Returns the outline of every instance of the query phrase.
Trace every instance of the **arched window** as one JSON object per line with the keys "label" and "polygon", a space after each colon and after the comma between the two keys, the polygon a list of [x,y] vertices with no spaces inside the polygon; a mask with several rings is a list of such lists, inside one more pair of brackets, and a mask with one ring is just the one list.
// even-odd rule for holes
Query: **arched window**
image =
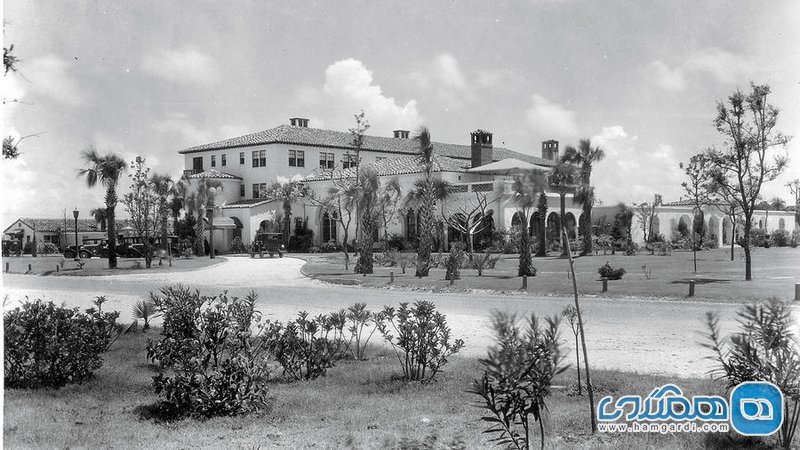
{"label": "arched window", "polygon": [[524,217],[522,213],[518,211],[514,214],[512,218],[511,225],[513,227],[518,227],[523,226],[524,222]]}
{"label": "arched window", "polygon": [[324,242],[337,241],[337,218],[335,210],[330,212],[330,213],[326,211],[323,213],[322,220],[322,241]]}
{"label": "arched window", "polygon": [[406,215],[406,236],[407,240],[412,241],[417,238],[418,234],[418,214],[411,208]]}

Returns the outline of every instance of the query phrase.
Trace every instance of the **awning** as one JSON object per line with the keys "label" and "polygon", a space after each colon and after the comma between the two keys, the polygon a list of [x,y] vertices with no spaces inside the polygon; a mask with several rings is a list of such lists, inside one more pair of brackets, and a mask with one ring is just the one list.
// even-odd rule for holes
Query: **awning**
{"label": "awning", "polygon": [[524,173],[533,170],[542,170],[547,171],[552,170],[552,168],[533,164],[513,158],[507,158],[502,160],[473,168],[467,170],[468,173],[473,173],[491,175],[512,175]]}
{"label": "awning", "polygon": [[[213,222],[213,229],[232,229],[241,228],[241,225],[237,225],[236,221],[229,217],[214,217]],[[208,223],[207,217],[202,220],[204,220]]]}

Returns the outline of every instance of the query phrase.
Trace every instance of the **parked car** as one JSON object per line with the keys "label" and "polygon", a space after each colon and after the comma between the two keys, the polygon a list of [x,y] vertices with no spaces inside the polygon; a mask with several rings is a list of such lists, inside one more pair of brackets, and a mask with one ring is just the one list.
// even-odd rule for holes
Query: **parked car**
{"label": "parked car", "polygon": [[2,256],[7,257],[13,255],[17,256],[21,256],[23,248],[20,240],[2,240]]}
{"label": "parked car", "polygon": [[[84,259],[88,259],[93,256],[91,252],[86,246],[82,245],[78,247],[78,254],[80,258]],[[75,258],[76,252],[76,245],[70,245],[65,249],[64,256],[66,258]]]}
{"label": "parked car", "polygon": [[283,237],[282,233],[257,233],[254,243],[253,253],[267,252],[271,258],[276,252],[281,259],[286,250],[286,248],[283,242]]}

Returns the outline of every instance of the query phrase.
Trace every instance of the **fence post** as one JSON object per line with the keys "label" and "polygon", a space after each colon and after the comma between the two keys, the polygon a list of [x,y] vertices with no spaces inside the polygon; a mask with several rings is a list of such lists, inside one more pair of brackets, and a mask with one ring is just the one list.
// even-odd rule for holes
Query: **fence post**
{"label": "fence post", "polygon": [[5,272],[8,273],[9,271],[9,264],[7,261],[5,264]]}
{"label": "fence post", "polygon": [[602,281],[602,292],[604,293],[608,291],[608,280],[607,278],[603,278]]}
{"label": "fence post", "polygon": [[690,280],[689,283],[689,292],[688,297],[693,297],[695,294],[695,280]]}
{"label": "fence post", "polygon": [[795,286],[795,301],[800,301],[800,283],[796,283]]}
{"label": "fence post", "polygon": [[392,284],[394,283],[394,279],[395,275],[394,276],[394,271],[390,271],[390,284]]}
{"label": "fence post", "polygon": [[28,270],[26,271],[30,272],[32,271],[32,267],[30,263],[28,265]]}
{"label": "fence post", "polygon": [[522,280],[522,288],[523,290],[527,290],[528,280],[527,281],[527,276],[523,275]]}
{"label": "fence post", "polygon": [[56,272],[59,272],[59,266],[57,263],[55,267],[56,268]]}

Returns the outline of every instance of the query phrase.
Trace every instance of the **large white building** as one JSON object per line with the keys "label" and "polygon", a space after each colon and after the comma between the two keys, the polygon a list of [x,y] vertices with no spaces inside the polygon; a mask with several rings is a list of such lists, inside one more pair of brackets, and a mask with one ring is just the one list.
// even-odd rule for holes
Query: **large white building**
{"label": "large white building", "polygon": [[[353,135],[347,132],[310,128],[308,118],[291,118],[289,124],[259,132],[180,150],[185,162],[184,174],[189,180],[214,179],[222,185],[222,191],[217,197],[214,218],[214,246],[219,251],[226,251],[237,236],[245,244],[252,242],[258,230],[270,230],[284,216],[281,202],[264,196],[264,192],[279,179],[300,179],[320,197],[324,197],[337,179],[355,176]],[[530,168],[550,171],[559,161],[559,142],[552,140],[542,142],[541,158],[494,146],[491,133],[478,130],[469,134],[469,145],[433,142],[435,157],[435,176],[451,183],[450,196],[437,208],[439,214],[450,215],[476,202],[480,195],[488,197],[487,214],[491,214],[494,228],[498,230],[524,225],[534,235],[540,224],[538,214],[533,208],[524,218],[512,199],[511,186],[516,175]],[[417,155],[419,144],[406,130],[395,130],[392,137],[364,136],[360,154],[361,164],[371,165],[385,181],[396,176],[402,187],[403,195],[407,194],[422,172],[421,159]],[[329,241],[342,242],[342,229],[328,212],[313,202],[302,200],[292,205],[291,231],[304,222],[313,232],[313,241],[316,245]],[[577,224],[583,224],[581,206],[573,202],[571,193],[565,195],[565,215],[561,218],[559,193],[547,193],[548,207],[546,226],[548,240],[555,239],[563,221],[572,236],[579,232]],[[693,209],[683,201],[660,205],[656,230],[668,238],[681,221],[691,221]],[[411,240],[426,230],[418,229],[418,212],[411,207],[401,207],[397,216],[389,226],[389,232]],[[757,211],[754,218],[754,226],[792,231],[796,228],[793,213]],[[729,221],[719,209],[711,207],[706,213],[706,221],[721,245],[729,243],[732,235]],[[593,218],[604,216],[613,217],[616,207],[595,207]],[[634,240],[641,244],[643,237],[635,221],[632,230]],[[451,229],[449,239],[459,238]]]}

